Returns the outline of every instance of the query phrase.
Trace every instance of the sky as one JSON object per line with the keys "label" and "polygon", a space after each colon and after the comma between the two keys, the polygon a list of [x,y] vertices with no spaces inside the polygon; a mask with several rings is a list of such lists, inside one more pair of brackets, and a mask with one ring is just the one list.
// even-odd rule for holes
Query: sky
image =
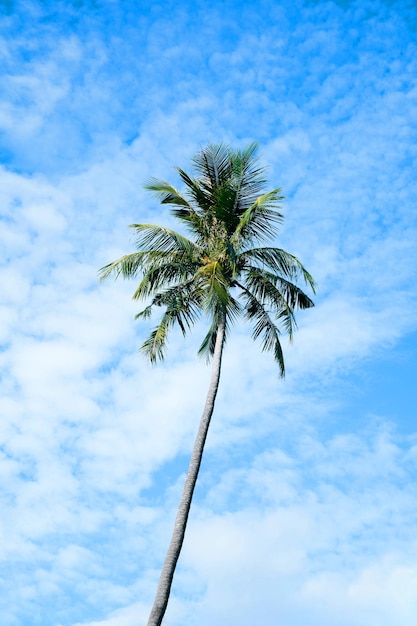
{"label": "sky", "polygon": [[417,120],[417,8],[413,0],[296,0],[147,2],[128,0],[1,0],[0,5],[0,488],[0,609],[3,626],[140,626],[147,621],[211,371],[195,354],[206,329],[203,320],[186,340],[173,332],[165,363],[152,368],[137,351],[151,327],[135,320],[134,282],[98,282],[98,268],[135,248],[128,225],[137,221],[173,225],[173,218],[142,187],[151,175],[179,185],[174,166],[189,170],[193,154],[212,141],[241,148],[257,140],[261,163],[268,167],[269,188],[283,187],[285,220],[277,244],[299,257],[317,281],[316,308],[300,313],[293,345],[284,340],[287,375],[282,382],[271,356],[262,353],[244,324],[236,326],[226,345],[220,390],[186,536],[165,621],[166,626],[415,626],[417,610],[417,405],[415,395],[417,364],[416,136]]}

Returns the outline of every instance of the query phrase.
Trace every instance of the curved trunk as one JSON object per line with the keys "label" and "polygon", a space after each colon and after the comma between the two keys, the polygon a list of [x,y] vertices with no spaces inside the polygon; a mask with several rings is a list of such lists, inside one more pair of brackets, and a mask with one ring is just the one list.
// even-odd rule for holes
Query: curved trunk
{"label": "curved trunk", "polygon": [[219,325],[217,332],[215,348],[213,359],[211,379],[205,405],[198,430],[192,453],[188,471],[184,485],[171,539],[167,554],[162,569],[154,602],[150,615],[147,626],[159,626],[162,622],[167,606],[174,574],[183,543],[191,502],[199,471],[208,430],[213,412],[220,378],[221,364],[225,333],[225,324],[223,320]]}

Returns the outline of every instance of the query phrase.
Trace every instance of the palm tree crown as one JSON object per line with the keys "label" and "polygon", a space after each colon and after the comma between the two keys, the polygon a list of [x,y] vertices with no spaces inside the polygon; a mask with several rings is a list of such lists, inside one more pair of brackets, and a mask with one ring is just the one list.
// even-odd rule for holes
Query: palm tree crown
{"label": "palm tree crown", "polygon": [[273,353],[281,375],[285,372],[280,336],[283,330],[291,339],[295,325],[294,310],[310,308],[314,303],[295,283],[300,277],[314,290],[314,280],[297,258],[282,249],[265,245],[275,238],[283,218],[280,208],[281,197],[279,188],[265,193],[265,168],[259,166],[256,156],[257,144],[252,144],[243,150],[233,150],[225,144],[206,146],[193,159],[194,177],[176,167],[185,188],[183,194],[166,181],[151,179],[145,187],[156,194],[161,203],[172,205],[171,214],[180,221],[188,232],[189,237],[162,226],[150,224],[131,224],[138,236],[136,252],[126,255],[101,269],[101,279],[112,274],[126,278],[141,277],[133,299],[148,300],[149,304],[135,317],[149,318],[155,306],[164,308],[160,322],[140,348],[153,363],[164,357],[168,332],[177,323],[184,335],[203,313],[209,317],[210,326],[198,353],[211,357],[214,352],[218,327],[222,324],[226,336],[232,322],[241,315],[253,324],[253,339],[262,339],[262,349]]}

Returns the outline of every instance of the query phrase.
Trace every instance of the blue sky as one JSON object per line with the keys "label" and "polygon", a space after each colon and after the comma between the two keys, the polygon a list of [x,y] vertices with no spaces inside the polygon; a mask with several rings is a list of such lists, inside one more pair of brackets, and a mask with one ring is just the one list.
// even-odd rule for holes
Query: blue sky
{"label": "blue sky", "polygon": [[167,626],[198,625],[263,626],[414,626],[417,609],[417,500],[416,496],[417,442],[415,386],[417,335],[416,242],[417,12],[414,2],[192,2],[154,4],[115,0],[50,2],[9,0],[0,4],[1,97],[0,102],[0,277],[0,474],[1,478],[0,607],[4,626],[135,626],[146,623],[209,377],[209,369],[195,356],[203,325],[186,341],[173,334],[166,363],[151,369],[136,351],[149,328],[134,321],[133,283],[97,282],[97,269],[134,247],[127,225],[133,222],[173,223],[171,218],[142,188],[151,174],[177,183],[173,165],[187,168],[194,153],[207,143],[224,141],[238,147],[258,140],[262,162],[269,165],[270,187],[283,187],[286,220],[278,243],[299,257],[318,281],[316,308],[301,315],[293,346],[285,346],[287,378],[280,382],[272,361],[251,341],[246,326],[238,326],[227,345],[220,392],[185,543],[166,619]]}

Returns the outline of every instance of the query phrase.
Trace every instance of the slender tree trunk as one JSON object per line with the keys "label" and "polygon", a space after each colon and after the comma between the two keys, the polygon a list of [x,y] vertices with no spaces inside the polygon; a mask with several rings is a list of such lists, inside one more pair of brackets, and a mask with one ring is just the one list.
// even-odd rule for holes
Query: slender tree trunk
{"label": "slender tree trunk", "polygon": [[197,480],[202,458],[205,443],[213,411],[219,383],[225,332],[225,324],[223,319],[220,323],[218,328],[212,366],[212,375],[204,409],[199,426],[180,502],[168,551],[162,569],[154,602],[150,615],[147,626],[160,626],[166,611],[174,574],[183,543],[193,494]]}

